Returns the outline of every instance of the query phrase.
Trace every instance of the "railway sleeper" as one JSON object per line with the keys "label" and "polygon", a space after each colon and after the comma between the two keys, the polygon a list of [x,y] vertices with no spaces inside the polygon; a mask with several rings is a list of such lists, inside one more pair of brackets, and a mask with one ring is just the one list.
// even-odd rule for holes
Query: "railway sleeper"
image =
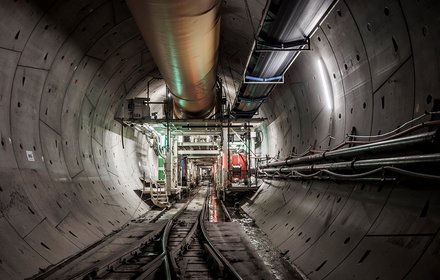
{"label": "railway sleeper", "polygon": [[223,278],[224,276],[224,266],[222,262],[217,256],[210,246],[206,243],[203,243],[205,252],[206,252],[207,258],[207,262],[210,269],[215,275]]}

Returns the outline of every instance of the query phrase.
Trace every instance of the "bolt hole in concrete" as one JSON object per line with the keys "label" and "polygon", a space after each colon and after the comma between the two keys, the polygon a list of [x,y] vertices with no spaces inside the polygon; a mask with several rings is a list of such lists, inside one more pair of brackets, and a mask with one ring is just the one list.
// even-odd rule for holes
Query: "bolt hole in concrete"
{"label": "bolt hole in concrete", "polygon": [[368,31],[372,31],[372,27],[371,23],[367,23],[367,29]]}
{"label": "bolt hole in concrete", "polygon": [[392,41],[395,53],[396,52],[398,51],[398,45],[394,37],[392,37]]}
{"label": "bolt hole in concrete", "polygon": [[428,32],[428,27],[425,25],[422,29],[422,34],[423,36],[427,36]]}
{"label": "bolt hole in concrete", "polygon": [[315,270],[315,271],[319,271],[327,262],[327,260],[326,260],[318,266]]}
{"label": "bolt hole in concrete", "polygon": [[43,242],[39,243],[45,248],[48,250],[52,250]]}
{"label": "bolt hole in concrete", "polygon": [[[307,279],[302,277],[300,273],[296,271],[288,261],[289,258],[288,251],[282,252],[274,246],[267,235],[256,225],[254,220],[249,216],[240,208],[236,212],[234,206],[236,202],[239,202],[240,206],[244,204],[250,197],[242,193],[237,194],[229,194],[224,202],[227,209],[231,216],[232,221],[240,223],[250,242],[272,274],[274,279],[283,280],[300,280]],[[290,231],[293,231],[295,227],[291,226]]]}
{"label": "bolt hole in concrete", "polygon": [[363,262],[368,256],[371,252],[371,250],[366,250],[364,254],[358,262],[359,264]]}
{"label": "bolt hole in concrete", "polygon": [[427,104],[431,104],[432,100],[432,96],[430,95],[428,95],[426,100]]}

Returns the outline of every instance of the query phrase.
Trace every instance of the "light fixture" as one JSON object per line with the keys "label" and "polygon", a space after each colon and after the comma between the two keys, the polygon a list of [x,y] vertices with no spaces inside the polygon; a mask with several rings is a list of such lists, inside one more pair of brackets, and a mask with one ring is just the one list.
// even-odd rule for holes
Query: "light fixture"
{"label": "light fixture", "polygon": [[325,75],[324,66],[323,62],[319,58],[318,63],[319,73],[321,78],[322,90],[323,88],[324,95],[326,102],[327,107],[330,111],[332,108],[332,100],[327,75]]}

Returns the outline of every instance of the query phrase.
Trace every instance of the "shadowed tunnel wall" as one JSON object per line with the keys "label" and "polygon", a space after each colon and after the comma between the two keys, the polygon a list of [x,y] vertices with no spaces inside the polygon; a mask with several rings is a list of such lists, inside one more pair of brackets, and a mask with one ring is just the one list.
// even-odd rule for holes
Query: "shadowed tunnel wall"
{"label": "shadowed tunnel wall", "polygon": [[[269,120],[269,125],[261,130],[265,139],[261,146],[262,155],[286,157],[293,153],[300,154],[312,146],[316,149],[331,148],[342,142],[346,134],[375,135],[393,130],[412,119],[430,111],[438,111],[440,103],[439,40],[439,3],[435,1],[340,1],[312,37],[312,52],[302,52],[289,71],[286,84],[277,87],[270,99],[261,109]],[[438,184],[429,184],[420,179],[412,183],[328,183],[324,181],[266,181],[251,202],[244,208],[282,251],[290,262],[294,263],[311,279],[438,279],[440,272],[440,242],[438,233],[440,224],[440,200]],[[327,90],[331,93],[330,106],[322,81],[321,65],[325,65],[324,80],[330,84]]]}
{"label": "shadowed tunnel wall", "polygon": [[121,142],[121,125],[113,120],[118,104],[136,84],[155,68],[136,27],[124,3],[108,1],[29,1],[2,1],[0,12],[0,88],[0,134],[1,139],[0,158],[0,202],[1,208],[0,231],[1,238],[0,273],[2,279],[10,279],[28,277],[95,242],[148,209],[133,190],[141,188],[140,178],[145,169],[151,167],[154,177],[155,156],[143,137],[130,129],[124,128],[124,149]]}
{"label": "shadowed tunnel wall", "polygon": [[[0,275],[2,279],[18,279],[26,277],[79,251],[148,209],[133,191],[141,187],[139,178],[144,170],[155,174],[156,157],[142,136],[124,127],[124,149],[121,142],[121,125],[112,119],[119,103],[127,95],[134,96],[142,90],[155,66],[124,1],[15,1],[3,0],[0,9],[0,211]],[[373,1],[341,0],[312,38],[312,50],[301,54],[288,72],[285,84],[277,87],[260,112],[269,119],[263,130],[264,137],[260,153],[283,158],[293,152],[300,153],[312,145],[322,149],[338,144],[355,126],[357,134],[372,135],[386,132],[438,105],[439,94],[439,1]],[[439,274],[439,190],[421,181],[408,185],[267,181],[245,209],[291,261],[312,279],[330,278],[335,279],[435,279]],[[247,14],[240,1],[229,1],[221,24],[232,23],[223,28],[220,62],[226,56],[231,60],[230,71],[222,74],[225,81],[239,81],[253,36],[240,37],[252,27],[241,22]],[[248,3],[256,27],[264,2],[256,0]],[[327,103],[322,80],[328,81],[331,107]],[[235,16],[233,8],[241,13],[243,17]]]}

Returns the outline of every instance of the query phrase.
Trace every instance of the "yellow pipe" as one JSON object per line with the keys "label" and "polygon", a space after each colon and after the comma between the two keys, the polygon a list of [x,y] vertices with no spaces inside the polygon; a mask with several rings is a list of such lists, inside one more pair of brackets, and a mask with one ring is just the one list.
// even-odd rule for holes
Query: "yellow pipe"
{"label": "yellow pipe", "polygon": [[128,6],[155,61],[165,81],[173,96],[174,104],[174,113],[179,118],[199,118],[207,116],[211,111],[214,105],[215,97],[216,73],[220,28],[220,0],[127,0]]}

